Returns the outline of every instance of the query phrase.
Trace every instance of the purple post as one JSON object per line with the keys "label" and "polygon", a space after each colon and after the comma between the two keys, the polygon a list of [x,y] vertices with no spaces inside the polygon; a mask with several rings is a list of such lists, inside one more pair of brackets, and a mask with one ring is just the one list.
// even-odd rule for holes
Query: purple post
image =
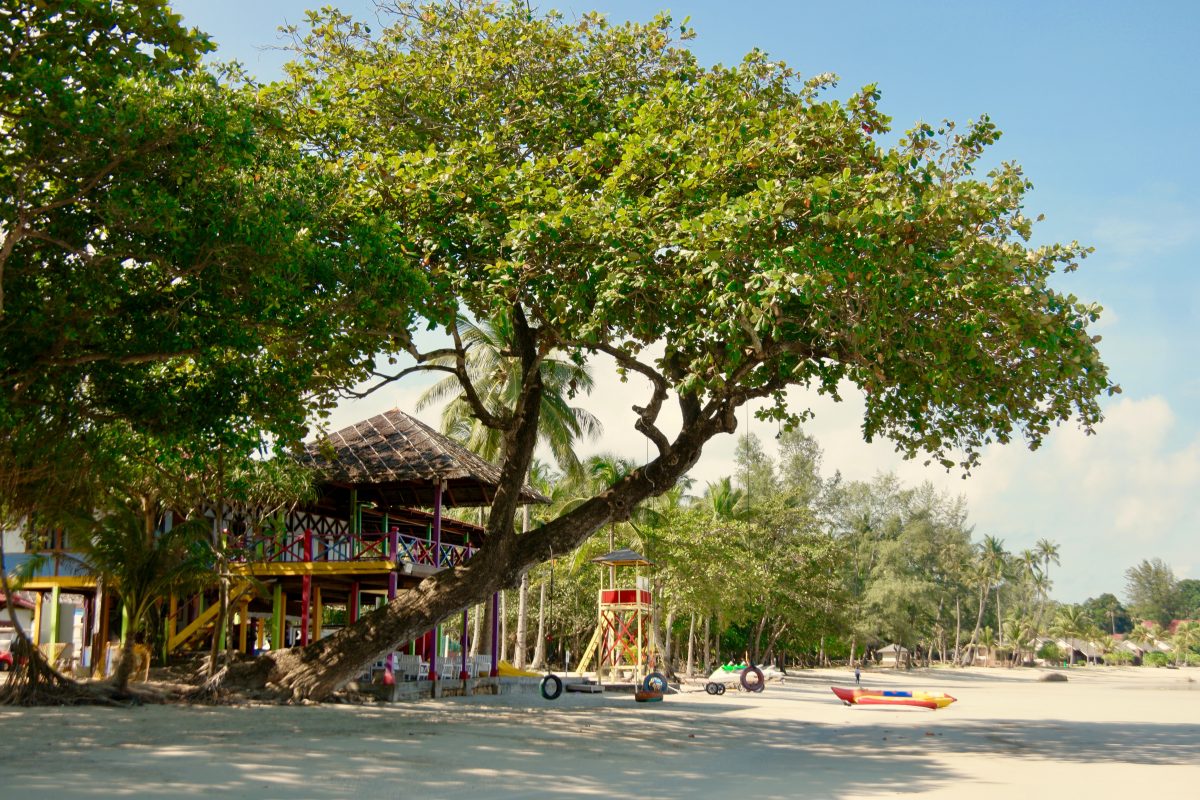
{"label": "purple post", "polygon": [[491,637],[492,642],[491,653],[491,666],[490,677],[499,677],[498,664],[498,660],[499,644],[498,640],[499,634],[499,592],[493,594],[492,601],[492,614]]}
{"label": "purple post", "polygon": [[[441,527],[442,495],[443,489],[440,477],[435,481],[433,535],[434,541],[433,564],[435,570],[441,566]],[[440,644],[440,638],[436,624],[432,635],[433,645],[429,651],[429,664],[430,680],[435,682],[438,678],[437,657],[437,651]]]}
{"label": "purple post", "polygon": [[467,635],[468,617],[468,611],[464,608],[462,618],[462,631],[460,637],[461,660],[460,679],[465,681],[471,676],[467,669],[468,649],[468,639]]}

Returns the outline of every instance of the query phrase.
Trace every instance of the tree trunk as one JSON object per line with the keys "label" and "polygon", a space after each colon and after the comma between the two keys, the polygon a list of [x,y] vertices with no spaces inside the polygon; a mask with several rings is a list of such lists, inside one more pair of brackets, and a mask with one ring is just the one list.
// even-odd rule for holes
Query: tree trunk
{"label": "tree trunk", "polygon": [[961,653],[960,649],[961,639],[961,597],[956,597],[956,621],[954,652],[954,663],[960,665]]}
{"label": "tree trunk", "polygon": [[480,654],[481,634],[481,629],[483,613],[482,604],[477,606],[473,609],[472,620],[473,622],[469,653],[473,657]]}
{"label": "tree trunk", "polygon": [[527,616],[529,579],[527,571],[522,576],[518,597],[518,608],[513,665],[520,670],[525,668],[527,656]]}
{"label": "tree trunk", "polygon": [[971,652],[971,661],[973,662],[977,648],[978,636],[982,625],[982,621],[986,604],[987,591],[988,587],[986,582],[981,586],[981,591],[976,624],[970,640],[967,646],[967,651]]}
{"label": "tree trunk", "polygon": [[[525,372],[522,390],[511,416],[512,426],[506,431],[500,473],[482,546],[465,564],[437,572],[353,624],[301,649],[267,652],[255,660],[231,665],[221,682],[225,688],[248,690],[275,689],[283,698],[321,700],[344,685],[372,661],[400,643],[411,640],[448,617],[489,598],[494,591],[518,586],[521,574],[531,566],[548,560],[556,553],[570,552],[603,526],[623,517],[641,501],[669,490],[698,462],[704,445],[712,437],[736,429],[735,401],[704,406],[685,396],[680,404],[684,419],[678,434],[650,462],[632,471],[600,493],[525,535],[518,535],[513,526],[521,491],[537,442],[538,409],[542,388],[538,370],[536,334],[524,321],[520,307],[514,305],[516,349]],[[538,644],[544,648],[544,630]]]}
{"label": "tree trunk", "polygon": [[533,660],[530,667],[535,670],[545,669],[546,661],[545,615],[546,609],[547,583],[542,581],[540,588],[537,635]]}
{"label": "tree trunk", "polygon": [[674,622],[674,610],[669,608],[666,617],[665,626],[663,660],[662,668],[665,674],[674,675],[675,671],[673,665],[673,643],[672,630]]}
{"label": "tree trunk", "polygon": [[691,615],[687,643],[687,657],[685,675],[688,679],[694,677],[694,647],[695,639],[696,617],[694,611]]}
{"label": "tree trunk", "polygon": [[500,616],[499,633],[500,640],[497,644],[498,661],[507,661],[507,644],[508,636],[507,613],[507,592],[501,592],[499,596],[499,612]]}
{"label": "tree trunk", "polygon": [[711,617],[706,614],[704,624],[703,670],[704,674],[707,675],[711,673],[713,668],[710,631],[711,627]]}

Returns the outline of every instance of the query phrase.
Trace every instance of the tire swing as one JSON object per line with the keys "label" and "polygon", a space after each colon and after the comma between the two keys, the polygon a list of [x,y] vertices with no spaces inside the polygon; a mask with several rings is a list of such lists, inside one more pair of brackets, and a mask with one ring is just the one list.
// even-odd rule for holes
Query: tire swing
{"label": "tire swing", "polygon": [[[765,688],[765,677],[761,669],[752,665],[748,665],[743,671],[740,680],[742,688],[749,692],[762,692]],[[750,674],[755,674],[755,680],[750,682],[747,678]]]}
{"label": "tire swing", "polygon": [[662,673],[656,672],[652,672],[644,678],[642,685],[643,690],[649,692],[657,692],[662,693],[666,691],[668,687],[668,683],[667,679]]}
{"label": "tire swing", "polygon": [[540,686],[541,697],[547,700],[555,700],[563,693],[563,683],[560,677],[554,674],[547,674],[542,680]]}

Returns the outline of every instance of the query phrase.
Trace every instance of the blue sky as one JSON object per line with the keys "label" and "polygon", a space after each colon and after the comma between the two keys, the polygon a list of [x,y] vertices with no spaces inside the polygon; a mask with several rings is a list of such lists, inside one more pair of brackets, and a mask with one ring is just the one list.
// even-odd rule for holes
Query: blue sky
{"label": "blue sky", "polygon": [[[1107,590],[1124,596],[1124,570],[1144,558],[1162,557],[1180,577],[1200,577],[1200,376],[1192,359],[1200,333],[1200,168],[1195,145],[1200,118],[1200,58],[1194,40],[1200,28],[1200,3],[1043,2],[973,3],[959,2],[648,2],[542,3],[572,16],[595,8],[617,21],[669,10],[678,21],[688,15],[699,36],[690,45],[703,62],[733,62],[755,46],[807,74],[832,71],[841,77],[840,95],[873,81],[883,90],[882,108],[900,129],[918,121],[971,120],[986,112],[1005,133],[991,158],[1018,161],[1035,184],[1026,213],[1047,215],[1036,236],[1041,241],[1076,239],[1097,249],[1077,273],[1057,279],[1056,286],[1104,305],[1101,351],[1125,394],[1106,402],[1107,420],[1093,438],[1064,427],[1036,454],[1016,444],[986,452],[983,467],[967,480],[896,458],[887,444],[861,444],[856,402],[815,404],[818,415],[809,428],[823,442],[826,469],[866,480],[880,470],[895,470],[909,483],[928,480],[967,497],[977,535],[996,534],[1015,552],[1045,536],[1062,544],[1063,564],[1054,574],[1056,598],[1074,602]],[[278,44],[277,25],[301,21],[309,3],[285,1],[178,0],[172,4],[188,22],[214,35],[221,59],[238,59],[262,80],[277,77],[286,53],[262,48]],[[607,435],[599,447],[641,457],[645,444],[630,426],[628,388],[607,384],[588,402],[605,416]],[[388,406],[409,407],[421,387],[416,384],[341,410],[334,421],[347,424]],[[693,475],[702,483],[732,472],[733,438],[712,443]],[[356,16],[375,19],[371,1],[333,3]],[[750,428],[769,443],[773,429],[755,422]]]}

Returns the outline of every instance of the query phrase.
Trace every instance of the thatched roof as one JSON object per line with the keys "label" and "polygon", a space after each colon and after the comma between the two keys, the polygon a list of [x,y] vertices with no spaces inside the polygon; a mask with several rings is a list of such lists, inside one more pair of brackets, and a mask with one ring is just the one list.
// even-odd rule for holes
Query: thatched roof
{"label": "thatched roof", "polygon": [[[404,412],[395,409],[330,434],[327,438],[308,443],[300,460],[314,469],[323,483],[358,490],[360,500],[377,500],[387,507],[433,507],[435,481],[440,479],[444,486],[443,503],[446,507],[487,505],[491,503],[500,478],[498,467]],[[521,502],[548,502],[543,496],[527,486],[522,491]]]}

